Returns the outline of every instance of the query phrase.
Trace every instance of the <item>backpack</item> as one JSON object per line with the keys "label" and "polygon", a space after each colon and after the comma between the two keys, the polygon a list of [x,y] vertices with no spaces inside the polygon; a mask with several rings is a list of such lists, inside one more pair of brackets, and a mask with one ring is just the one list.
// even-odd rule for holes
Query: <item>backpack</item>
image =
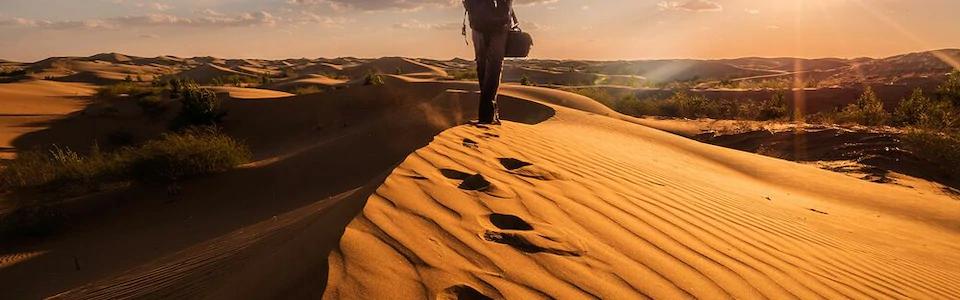
{"label": "backpack", "polygon": [[470,22],[470,27],[475,30],[486,33],[505,30],[511,28],[511,10],[512,0],[462,0]]}

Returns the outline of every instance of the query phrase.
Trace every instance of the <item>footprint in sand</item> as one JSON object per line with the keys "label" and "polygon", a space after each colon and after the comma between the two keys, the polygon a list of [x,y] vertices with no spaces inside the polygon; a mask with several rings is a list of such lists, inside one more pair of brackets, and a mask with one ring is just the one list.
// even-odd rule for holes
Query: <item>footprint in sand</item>
{"label": "footprint in sand", "polygon": [[445,289],[437,295],[436,300],[489,300],[493,298],[487,296],[481,293],[474,288],[470,286],[464,284],[460,284],[449,287]]}
{"label": "footprint in sand", "polygon": [[507,230],[513,230],[526,231],[533,230],[533,226],[528,223],[522,219],[518,217],[513,215],[499,214],[494,213],[489,216],[490,222],[495,226],[500,229]]}
{"label": "footprint in sand", "polygon": [[471,191],[482,192],[498,198],[511,198],[516,196],[516,193],[507,187],[498,186],[493,183],[480,174],[471,174],[451,169],[440,169],[440,173],[445,177],[452,180],[459,181],[458,188],[467,191]]}
{"label": "footprint in sand", "polygon": [[510,173],[516,175],[531,178],[547,181],[556,180],[562,180],[565,178],[558,173],[547,170],[541,167],[528,162],[513,158],[498,158],[499,163]]}
{"label": "footprint in sand", "polygon": [[462,142],[462,145],[469,148],[473,148],[474,149],[479,148],[479,143],[473,140],[468,138],[464,138]]}
{"label": "footprint in sand", "polygon": [[491,230],[487,230],[482,234],[482,238],[487,241],[507,245],[526,253],[545,253],[563,256],[581,256],[584,251],[582,246],[568,242],[564,242],[565,238],[559,235],[553,236],[534,231],[534,226],[517,216],[505,214],[500,214],[494,213],[487,217],[491,224],[502,231]]}
{"label": "footprint in sand", "polygon": [[458,186],[460,189],[472,191],[485,191],[491,187],[491,183],[484,178],[481,174],[473,174],[473,175],[455,170],[449,169],[440,169],[441,174],[447,178],[462,181]]}

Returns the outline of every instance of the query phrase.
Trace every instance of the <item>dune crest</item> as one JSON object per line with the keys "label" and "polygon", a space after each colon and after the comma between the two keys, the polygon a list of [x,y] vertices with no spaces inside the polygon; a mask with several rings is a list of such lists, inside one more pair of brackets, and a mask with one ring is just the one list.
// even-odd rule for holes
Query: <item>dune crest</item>
{"label": "dune crest", "polygon": [[[409,156],[368,200],[361,215],[352,221],[329,259],[330,273],[325,298],[457,299],[462,297],[523,299],[744,298],[960,298],[960,261],[957,224],[948,220],[960,216],[956,200],[868,183],[800,165],[691,142],[651,129],[557,107],[558,117],[537,125],[507,123],[499,127],[460,126],[441,133],[430,145]],[[900,201],[909,208],[869,207],[858,203],[869,196],[879,201]],[[808,184],[802,188],[779,182],[778,175],[799,177]],[[717,160],[733,159],[745,169],[735,169]]]}

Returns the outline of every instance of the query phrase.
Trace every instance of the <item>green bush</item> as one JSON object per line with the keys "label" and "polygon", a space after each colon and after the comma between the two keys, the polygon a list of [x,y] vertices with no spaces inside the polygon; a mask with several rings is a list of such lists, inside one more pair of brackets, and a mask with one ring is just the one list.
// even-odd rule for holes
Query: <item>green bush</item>
{"label": "green bush", "polygon": [[182,108],[178,119],[181,126],[212,125],[219,123],[225,114],[221,107],[221,101],[213,91],[208,89],[202,88],[195,84],[186,84],[180,88],[180,100],[182,104]]}
{"label": "green bush", "polygon": [[770,100],[766,100],[760,103],[757,112],[756,119],[763,121],[779,119],[789,117],[789,109],[784,95],[782,91],[775,92]]}
{"label": "green bush", "polygon": [[123,151],[124,159],[129,162],[129,170],[136,179],[147,182],[160,181],[173,181],[183,178],[226,171],[238,165],[248,162],[251,158],[251,154],[248,148],[240,142],[226,135],[210,129],[194,129],[178,134],[165,134],[160,139],[148,142],[141,146]]}
{"label": "green bush", "polygon": [[531,86],[535,85],[531,80],[526,74],[523,74],[520,79],[519,83],[522,85],[527,86]]}
{"label": "green bush", "polygon": [[907,126],[920,124],[933,102],[923,94],[923,90],[918,88],[914,90],[910,97],[901,100],[897,108],[894,112],[891,120],[894,125]]}
{"label": "green bush", "polygon": [[871,87],[867,87],[863,93],[856,102],[846,107],[840,114],[840,121],[845,122],[871,126],[877,126],[886,124],[889,119],[889,115],[884,109],[884,104],[878,97]]}
{"label": "green bush", "polygon": [[960,107],[960,71],[953,71],[948,75],[946,80],[939,86],[938,91],[939,97],[943,100],[950,101],[955,107]]}
{"label": "green bush", "polygon": [[960,174],[960,135],[956,132],[949,133],[930,130],[914,129],[905,134],[903,141],[909,149],[919,156],[940,166],[942,170],[952,177],[957,178]]}

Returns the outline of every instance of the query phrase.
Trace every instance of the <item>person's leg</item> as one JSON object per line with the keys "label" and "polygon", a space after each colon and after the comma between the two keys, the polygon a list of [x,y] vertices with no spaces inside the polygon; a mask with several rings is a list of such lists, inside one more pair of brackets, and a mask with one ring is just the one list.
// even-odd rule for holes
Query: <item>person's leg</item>
{"label": "person's leg", "polygon": [[479,107],[479,121],[482,123],[499,123],[499,114],[496,99],[500,83],[504,56],[506,48],[507,36],[507,31],[488,33],[484,35],[484,73],[481,82],[481,97]]}
{"label": "person's leg", "polygon": [[484,82],[484,78],[486,63],[485,65],[486,59],[486,40],[481,32],[474,30],[472,36],[473,43],[475,50],[475,58],[477,77],[480,84],[482,88]]}

